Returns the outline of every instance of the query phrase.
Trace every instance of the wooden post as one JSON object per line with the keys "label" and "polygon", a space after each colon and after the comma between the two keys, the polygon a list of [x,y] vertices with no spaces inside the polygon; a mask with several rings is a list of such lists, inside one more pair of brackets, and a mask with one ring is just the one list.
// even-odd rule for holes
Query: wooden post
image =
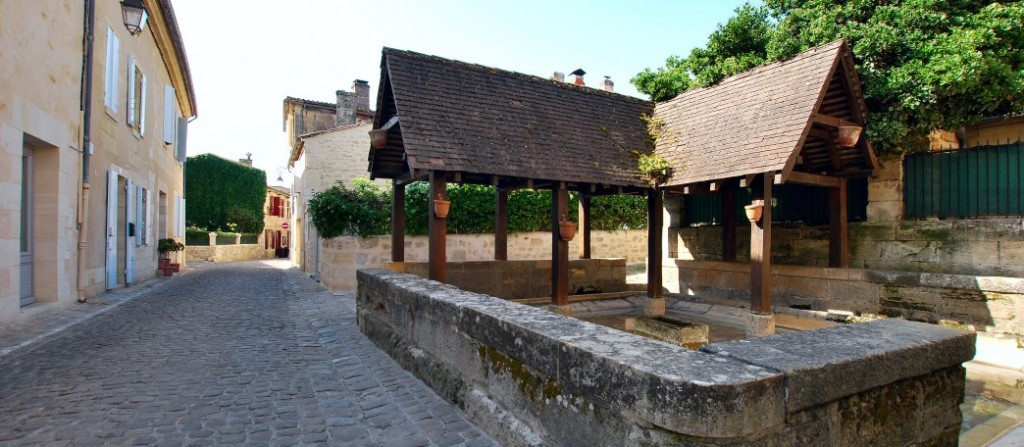
{"label": "wooden post", "polygon": [[567,218],[568,210],[568,192],[564,182],[559,182],[553,190],[552,223],[552,275],[551,279],[552,305],[559,306],[568,306],[568,242],[560,238],[559,223],[563,218]]}
{"label": "wooden post", "polygon": [[404,243],[405,221],[405,186],[393,181],[392,208],[392,224],[391,233],[392,247],[391,262],[404,262]]}
{"label": "wooden post", "polygon": [[581,208],[580,219],[580,223],[582,235],[582,249],[583,251],[581,259],[591,259],[592,255],[591,248],[591,196],[584,194],[580,194],[580,204]]}
{"label": "wooden post", "polygon": [[757,314],[770,314],[772,305],[771,296],[771,224],[772,186],[775,176],[769,173],[765,175],[759,175],[752,185],[752,199],[757,200],[764,200],[764,205],[760,221],[751,224],[751,251],[750,255],[751,263],[751,312]]}
{"label": "wooden post", "polygon": [[726,262],[735,262],[737,253],[737,239],[736,235],[737,215],[736,210],[737,192],[737,188],[733,187],[727,187],[721,192],[722,204],[722,260]]}
{"label": "wooden post", "polygon": [[444,172],[430,171],[429,178],[429,190],[428,207],[429,211],[428,232],[428,250],[429,278],[443,283],[447,282],[446,261],[446,219],[439,218],[435,213],[434,200],[439,196],[446,199],[446,178]]}
{"label": "wooden post", "polygon": [[648,212],[648,240],[647,297],[652,298],[662,298],[662,229],[663,217],[662,194],[661,190],[651,190],[647,192]]}
{"label": "wooden post", "polygon": [[507,260],[507,245],[508,225],[507,206],[508,190],[501,188],[496,188],[496,195],[495,218],[495,248],[494,259],[501,261]]}
{"label": "wooden post", "polygon": [[829,189],[830,223],[830,234],[829,259],[830,267],[844,268],[848,266],[849,251],[848,244],[848,224],[847,201],[847,179],[840,179],[839,187]]}

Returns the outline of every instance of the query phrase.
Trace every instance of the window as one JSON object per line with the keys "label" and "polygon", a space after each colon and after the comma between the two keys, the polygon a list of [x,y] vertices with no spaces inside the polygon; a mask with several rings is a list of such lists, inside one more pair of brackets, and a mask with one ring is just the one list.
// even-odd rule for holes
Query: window
{"label": "window", "polygon": [[104,105],[115,113],[118,109],[118,81],[119,45],[119,41],[112,28],[108,27],[106,53],[105,81]]}
{"label": "window", "polygon": [[170,86],[165,86],[163,124],[163,142],[170,145],[175,143],[175,138],[177,130],[176,125],[177,121],[176,116],[176,102],[175,89]]}
{"label": "window", "polygon": [[135,59],[130,58],[128,68],[128,96],[127,119],[128,125],[134,129],[140,137],[144,135],[145,130],[146,88],[146,77],[138,66]]}

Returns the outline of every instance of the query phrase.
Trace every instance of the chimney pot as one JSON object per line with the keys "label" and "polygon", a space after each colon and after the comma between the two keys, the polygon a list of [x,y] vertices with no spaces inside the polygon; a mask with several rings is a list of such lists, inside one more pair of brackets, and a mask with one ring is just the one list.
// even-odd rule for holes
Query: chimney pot
{"label": "chimney pot", "polygon": [[575,76],[574,83],[576,85],[585,86],[584,77],[586,73],[583,69],[577,69],[571,73],[571,75]]}
{"label": "chimney pot", "polygon": [[565,74],[561,72],[555,71],[552,76],[551,79],[552,80],[560,82],[564,82],[565,80]]}
{"label": "chimney pot", "polygon": [[610,92],[614,92],[614,84],[612,80],[611,82],[610,76],[605,76],[605,78],[603,82],[603,89],[606,91]]}

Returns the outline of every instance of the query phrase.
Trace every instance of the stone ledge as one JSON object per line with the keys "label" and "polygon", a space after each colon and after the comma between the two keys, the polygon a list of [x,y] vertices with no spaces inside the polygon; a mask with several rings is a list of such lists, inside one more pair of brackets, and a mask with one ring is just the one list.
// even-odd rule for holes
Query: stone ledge
{"label": "stone ledge", "polygon": [[891,319],[755,339],[712,344],[704,347],[703,351],[742,360],[758,366],[782,372],[786,377],[787,413],[818,405],[864,390],[875,388],[907,378],[925,374],[971,360],[975,352],[975,333],[939,327],[934,325]]}
{"label": "stone ledge", "polygon": [[[448,397],[466,406],[466,396],[487,396],[490,418],[531,428],[527,437],[541,437],[548,443],[576,439],[575,445],[605,441],[616,443],[639,436],[670,440],[677,445],[713,445],[775,439],[788,446],[786,437],[807,431],[827,430],[821,424],[855,427],[873,415],[859,412],[843,413],[840,420],[822,420],[812,414],[835,411],[847,402],[873,396],[883,405],[914,420],[927,420],[931,410],[893,396],[917,390],[915,383],[944,383],[936,371],[961,370],[959,364],[974,356],[973,334],[928,325],[892,320],[775,336],[754,340],[710,345],[702,351],[690,351],[593,324],[415,277],[383,270],[359,270],[359,327],[381,348],[399,357],[405,366]],[[934,427],[906,428],[924,440],[935,439],[960,424],[957,417],[949,416]],[[963,387],[931,404],[941,412],[957,416]],[[589,433],[567,432],[566,424],[599,424],[602,430]]]}

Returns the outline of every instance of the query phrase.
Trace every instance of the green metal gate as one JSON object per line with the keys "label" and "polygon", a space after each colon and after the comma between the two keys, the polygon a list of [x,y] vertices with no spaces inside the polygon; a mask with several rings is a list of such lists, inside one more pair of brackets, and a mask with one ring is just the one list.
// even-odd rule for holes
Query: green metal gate
{"label": "green metal gate", "polygon": [[1020,216],[1024,214],[1024,143],[1011,144],[906,155],[904,163],[904,199],[907,218],[969,218],[985,216]]}
{"label": "green metal gate", "polygon": [[[808,225],[820,225],[829,223],[829,188],[800,185],[776,185],[773,189],[772,223],[792,223],[801,222]],[[684,226],[722,225],[721,197],[717,195],[686,195],[684,199]],[[867,192],[867,179],[850,179],[847,186],[847,206],[848,220],[854,222],[866,220]],[[751,202],[750,189],[740,187],[737,191],[736,210],[737,224],[748,224],[743,207]]]}

